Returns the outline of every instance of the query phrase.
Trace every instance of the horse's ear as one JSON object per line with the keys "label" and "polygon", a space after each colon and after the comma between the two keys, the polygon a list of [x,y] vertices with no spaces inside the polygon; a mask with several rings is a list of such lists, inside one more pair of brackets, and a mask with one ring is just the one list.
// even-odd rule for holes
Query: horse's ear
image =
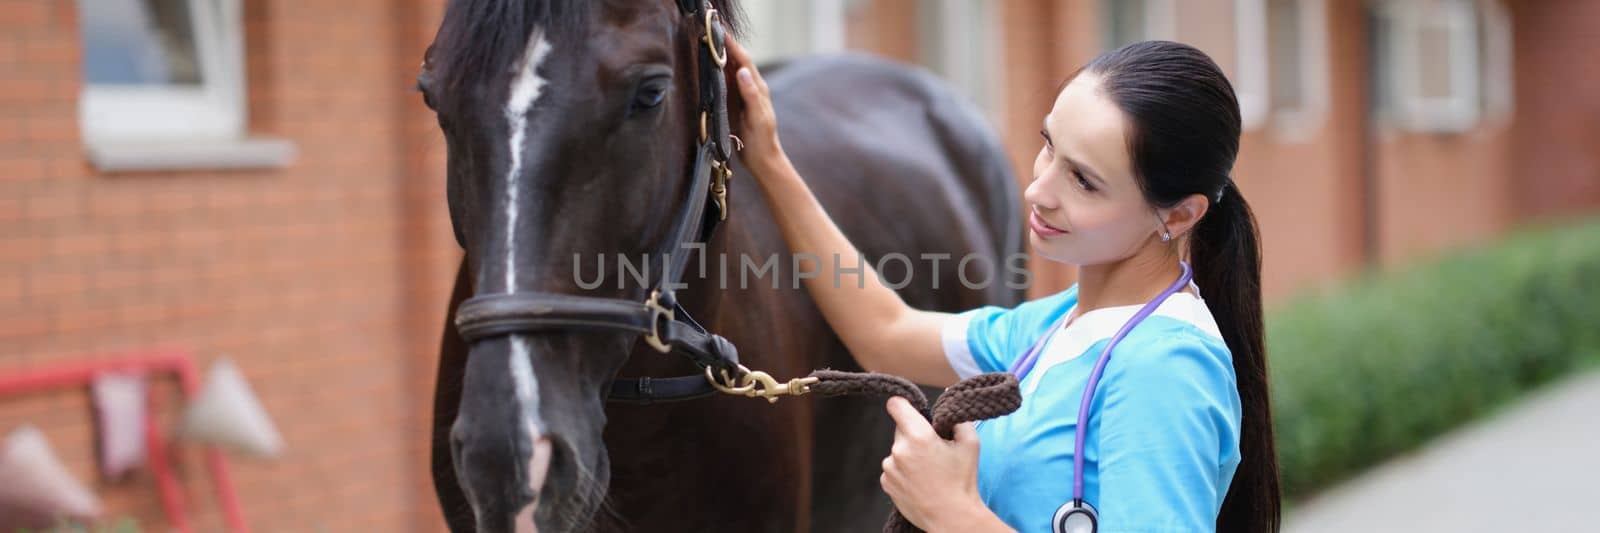
{"label": "horse's ear", "polygon": [[717,0],[721,4],[718,8],[720,17],[729,34],[739,39],[746,39],[749,35],[745,30],[747,26],[747,17],[742,5],[736,0]]}

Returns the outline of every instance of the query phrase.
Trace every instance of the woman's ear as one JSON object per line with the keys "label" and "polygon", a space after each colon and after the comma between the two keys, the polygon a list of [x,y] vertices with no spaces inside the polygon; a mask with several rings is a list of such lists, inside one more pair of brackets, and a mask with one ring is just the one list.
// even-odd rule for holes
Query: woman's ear
{"label": "woman's ear", "polygon": [[1168,231],[1170,231],[1174,239],[1187,234],[1207,212],[1210,202],[1206,196],[1201,194],[1192,194],[1173,206],[1159,210],[1158,214]]}

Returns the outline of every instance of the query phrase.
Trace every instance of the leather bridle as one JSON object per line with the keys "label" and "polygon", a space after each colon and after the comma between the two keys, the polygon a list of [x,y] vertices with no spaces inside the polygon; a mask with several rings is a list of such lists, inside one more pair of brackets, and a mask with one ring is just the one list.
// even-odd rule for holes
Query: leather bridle
{"label": "leather bridle", "polygon": [[697,33],[699,104],[699,136],[686,204],[671,226],[670,266],[645,302],[547,292],[514,292],[473,296],[462,303],[454,318],[458,333],[468,343],[514,334],[556,331],[609,331],[643,335],[646,343],[660,353],[679,353],[703,369],[705,373],[682,377],[613,379],[607,401],[641,404],[702,398],[718,392],[776,400],[781,395],[806,393],[815,381],[806,377],[781,384],[763,372],[752,371],[739,364],[737,349],[728,339],[707,331],[679,304],[672,289],[681,277],[689,254],[684,252],[685,245],[706,242],[728,214],[727,183],[732,174],[729,162],[737,139],[730,134],[727,105],[725,29],[719,14],[707,0],[678,0],[682,13],[704,24],[703,33]]}

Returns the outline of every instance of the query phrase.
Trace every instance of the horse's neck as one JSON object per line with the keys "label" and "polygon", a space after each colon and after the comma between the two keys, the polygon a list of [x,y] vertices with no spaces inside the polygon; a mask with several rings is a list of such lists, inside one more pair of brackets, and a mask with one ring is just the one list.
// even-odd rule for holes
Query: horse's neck
{"label": "horse's neck", "polygon": [[[781,277],[780,289],[789,289],[787,248],[762,205],[735,205],[737,221],[733,218],[723,222],[705,246],[703,255],[696,253],[682,275],[685,287],[679,290],[679,300],[694,319],[713,333],[739,327],[753,318],[745,315],[766,315],[775,301],[787,298],[786,291],[771,291],[773,277]],[[775,271],[757,272],[770,257],[777,257]],[[743,263],[747,258],[754,264],[747,270]],[[749,282],[742,289],[741,281]]]}
{"label": "horse's neck", "polygon": [[721,271],[724,267],[718,257],[726,257],[729,264],[725,267],[732,274],[736,274],[740,251],[732,249],[729,243],[735,240],[738,229],[725,224],[718,229],[718,233],[703,248],[704,254],[690,251],[694,255],[686,266],[682,280],[685,286],[679,290],[678,297],[684,308],[700,324],[713,331],[720,314],[718,299],[725,288],[721,285],[725,277],[733,283],[737,283],[737,276],[721,276]]}

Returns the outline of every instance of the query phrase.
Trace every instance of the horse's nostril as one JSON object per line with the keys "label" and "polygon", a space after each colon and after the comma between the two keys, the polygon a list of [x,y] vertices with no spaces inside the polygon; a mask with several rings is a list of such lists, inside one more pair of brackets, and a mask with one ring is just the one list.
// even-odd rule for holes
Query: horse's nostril
{"label": "horse's nostril", "polygon": [[549,438],[539,438],[534,441],[532,457],[529,462],[529,474],[530,486],[534,495],[534,504],[536,505],[548,474],[551,460],[553,447]]}

